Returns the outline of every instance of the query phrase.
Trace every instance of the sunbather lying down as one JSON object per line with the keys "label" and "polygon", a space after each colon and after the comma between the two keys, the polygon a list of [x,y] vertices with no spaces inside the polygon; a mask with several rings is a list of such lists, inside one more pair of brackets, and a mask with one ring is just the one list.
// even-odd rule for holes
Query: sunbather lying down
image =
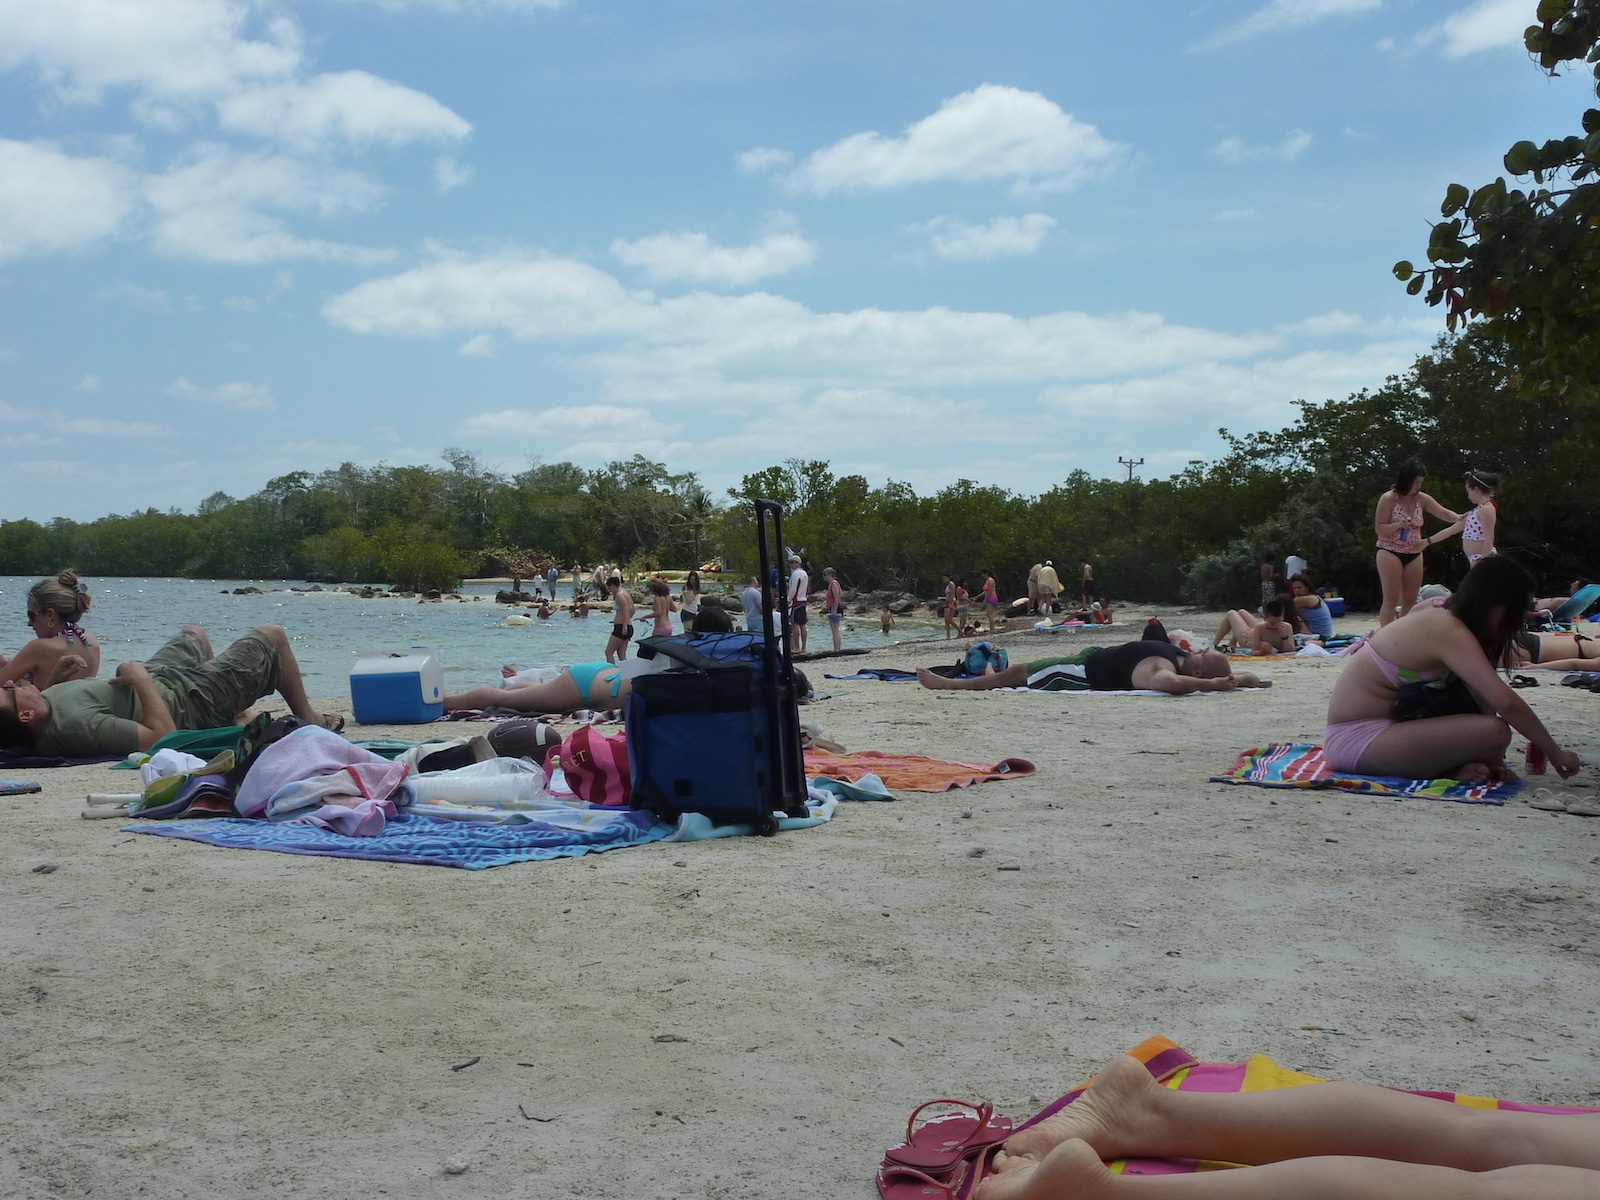
{"label": "sunbather lying down", "polygon": [[[598,662],[579,663],[563,669],[557,677],[547,682],[495,687],[482,687],[444,696],[445,711],[493,708],[509,708],[532,714],[559,714],[583,709],[608,710],[621,708],[631,689],[633,677],[651,664],[666,666],[664,661],[633,659],[621,664]],[[510,679],[517,673],[515,667],[509,665],[502,669],[503,677]]]}
{"label": "sunbather lying down", "polygon": [[1595,670],[1600,659],[1600,641],[1581,633],[1565,634],[1541,634],[1522,630],[1515,635],[1512,651],[1513,665],[1518,667],[1535,666],[1545,669],[1564,671],[1584,671]]}
{"label": "sunbather lying down", "polygon": [[[1377,1087],[1332,1082],[1254,1093],[1177,1092],[1157,1084],[1138,1060],[1125,1056],[1110,1064],[1079,1099],[1046,1120],[1011,1137],[994,1159],[989,1177],[977,1188],[977,1200],[1091,1200],[1122,1195],[1164,1200],[1462,1200],[1591,1200],[1600,1195],[1600,1115],[1559,1115],[1472,1108]],[[1245,1164],[1243,1169],[1151,1176],[1112,1175],[1102,1163],[1127,1156],[1209,1160]]]}
{"label": "sunbather lying down", "polygon": [[1263,682],[1251,672],[1233,672],[1227,656],[1214,651],[1186,652],[1165,641],[1138,641],[1112,647],[1087,649],[1074,656],[1015,664],[997,673],[967,678],[948,678],[918,667],[917,678],[924,687],[939,690],[977,690],[1030,687],[1041,690],[1080,690],[1113,691],[1152,690],[1179,696],[1202,691],[1230,691],[1238,687],[1261,687]]}

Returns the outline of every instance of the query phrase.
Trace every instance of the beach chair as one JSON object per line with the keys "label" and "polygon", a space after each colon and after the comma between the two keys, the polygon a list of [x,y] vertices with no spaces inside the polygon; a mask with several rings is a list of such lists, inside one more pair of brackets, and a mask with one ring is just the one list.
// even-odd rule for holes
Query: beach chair
{"label": "beach chair", "polygon": [[1571,631],[1588,610],[1600,602],[1600,584],[1588,584],[1569,597],[1563,604],[1556,609],[1538,614],[1545,618],[1542,628],[1549,631]]}

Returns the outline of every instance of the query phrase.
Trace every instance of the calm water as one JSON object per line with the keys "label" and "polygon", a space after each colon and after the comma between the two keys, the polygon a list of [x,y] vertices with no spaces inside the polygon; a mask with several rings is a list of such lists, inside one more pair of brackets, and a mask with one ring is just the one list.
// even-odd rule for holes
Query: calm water
{"label": "calm water", "polygon": [[[283,625],[305,673],[309,695],[327,698],[347,694],[351,664],[363,653],[399,651],[427,645],[441,662],[448,690],[499,681],[499,665],[510,661],[520,667],[560,665],[601,658],[610,627],[609,615],[598,610],[580,621],[561,611],[547,621],[507,626],[509,614],[532,615],[532,611],[493,603],[496,584],[464,585],[466,600],[420,603],[414,599],[365,599],[329,590],[317,593],[292,592],[283,581],[201,581],[149,578],[86,578],[93,604],[82,624],[102,642],[101,677],[109,676],[119,660],[147,658],[184,622],[205,626],[217,650],[258,624]],[[0,577],[0,613],[12,613],[12,633],[0,638],[0,651],[9,655],[31,635],[26,624],[24,594],[34,578]],[[843,637],[846,647],[877,647],[893,643],[897,635],[882,636],[875,615],[847,620]],[[810,649],[829,648],[826,620],[812,613]],[[232,595],[231,589],[248,585],[262,589],[262,595]],[[562,581],[557,589],[559,599],[570,598],[570,584]]]}

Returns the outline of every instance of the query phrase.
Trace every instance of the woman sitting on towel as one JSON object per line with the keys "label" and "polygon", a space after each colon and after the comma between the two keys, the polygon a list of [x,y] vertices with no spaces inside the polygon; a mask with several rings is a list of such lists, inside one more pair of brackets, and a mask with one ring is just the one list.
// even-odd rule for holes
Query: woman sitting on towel
{"label": "woman sitting on towel", "polygon": [[0,684],[14,681],[31,682],[40,689],[71,680],[96,677],[100,661],[99,642],[77,624],[92,602],[74,572],[65,568],[55,578],[40,580],[26,594],[26,619],[35,636],[9,661],[0,656]]}
{"label": "woman sitting on towel", "polygon": [[[977,1200],[1113,1200],[1119,1196],[1243,1200],[1352,1200],[1367,1197],[1449,1200],[1472,1197],[1488,1200],[1587,1200],[1600,1194],[1600,1114],[1557,1114],[1468,1107],[1425,1096],[1351,1083],[1328,1082],[1261,1092],[1215,1093],[1182,1091],[1161,1085],[1133,1057],[1123,1057],[1104,1068],[1081,1096],[1058,1113],[1009,1136],[976,1191]],[[1170,1175],[1134,1176],[1109,1173],[1104,1163],[1133,1155],[1241,1163],[1238,1169]]]}
{"label": "woman sitting on towel", "polygon": [[1301,573],[1292,577],[1289,582],[1290,592],[1301,624],[1305,632],[1325,640],[1333,635],[1332,615],[1322,596],[1318,594],[1307,575]]}
{"label": "woman sitting on towel", "polygon": [[1294,635],[1298,621],[1296,605],[1288,595],[1279,595],[1265,602],[1262,617],[1258,619],[1246,610],[1238,609],[1226,613],[1213,640],[1216,646],[1229,639],[1235,653],[1257,655],[1295,653]]}
{"label": "woman sitting on towel", "polygon": [[1336,682],[1328,708],[1323,754],[1334,770],[1418,778],[1450,777],[1467,782],[1497,781],[1506,775],[1503,759],[1513,728],[1539,747],[1564,779],[1576,773],[1580,764],[1577,754],[1558,745],[1523,699],[1495,671],[1511,665],[1514,640],[1533,595],[1533,581],[1522,567],[1507,558],[1491,555],[1473,566],[1454,595],[1440,607],[1424,606],[1378,630],[1353,657]]}

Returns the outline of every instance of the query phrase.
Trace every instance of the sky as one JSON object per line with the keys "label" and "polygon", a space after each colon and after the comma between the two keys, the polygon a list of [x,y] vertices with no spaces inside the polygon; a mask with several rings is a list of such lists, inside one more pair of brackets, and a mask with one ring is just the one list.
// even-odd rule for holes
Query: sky
{"label": "sky", "polygon": [[1546,78],[1520,47],[1535,0],[1172,0],[1149,6],[1084,0],[160,0],[0,0],[0,446],[7,482],[0,518],[90,518],[151,508],[189,511],[217,491],[244,498],[280,474],[355,464],[435,465],[453,448],[508,476],[545,461],[596,467],[640,453],[721,493],[745,474],[796,456],[928,493],[962,478],[1034,495],[1077,471],[1160,478],[1223,452],[1217,430],[1280,429],[1298,401],[1339,399],[1402,371],[1442,333],[1442,319],[1393,280],[1396,259],[1421,260],[1446,184],[1491,181],[1512,141],[1571,134],[1592,94],[1582,77]]}

